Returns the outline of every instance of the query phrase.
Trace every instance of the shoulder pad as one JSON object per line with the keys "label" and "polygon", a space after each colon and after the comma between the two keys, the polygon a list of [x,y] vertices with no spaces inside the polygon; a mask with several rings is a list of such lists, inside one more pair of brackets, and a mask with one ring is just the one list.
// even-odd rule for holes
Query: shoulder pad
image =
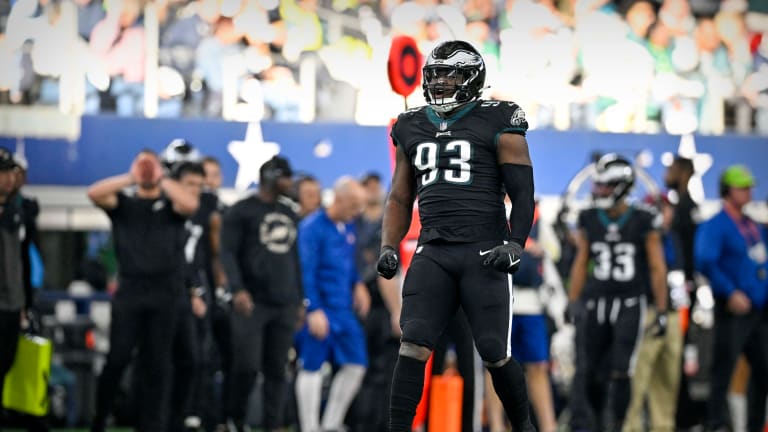
{"label": "shoulder pad", "polygon": [[513,129],[522,129],[523,131],[527,131],[528,125],[524,110],[517,104],[511,101],[487,100],[481,101],[480,107],[488,109],[489,108],[496,112],[506,126],[507,127]]}

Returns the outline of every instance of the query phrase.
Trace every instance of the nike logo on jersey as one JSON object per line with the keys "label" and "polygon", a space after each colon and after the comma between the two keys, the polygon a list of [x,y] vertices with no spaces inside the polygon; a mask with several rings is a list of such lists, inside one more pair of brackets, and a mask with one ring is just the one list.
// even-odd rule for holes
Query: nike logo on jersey
{"label": "nike logo on jersey", "polygon": [[480,250],[479,253],[480,256],[484,256],[491,252],[493,250],[492,249],[484,251]]}
{"label": "nike logo on jersey", "polygon": [[443,132],[436,132],[436,133],[435,137],[437,138],[443,136],[451,136],[451,131],[447,131]]}

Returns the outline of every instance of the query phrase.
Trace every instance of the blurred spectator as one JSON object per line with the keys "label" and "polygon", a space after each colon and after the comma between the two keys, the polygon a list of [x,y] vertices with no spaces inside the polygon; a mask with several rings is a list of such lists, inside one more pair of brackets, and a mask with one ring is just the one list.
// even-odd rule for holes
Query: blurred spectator
{"label": "blurred spectator", "polygon": [[319,50],[323,43],[323,29],[320,19],[317,14],[318,0],[288,0],[280,2],[280,16],[285,22],[286,29],[285,36],[285,40],[282,50],[282,55],[289,61],[296,61],[302,52]]}
{"label": "blurred spectator", "polygon": [[77,8],[77,29],[78,33],[82,39],[87,40],[89,39],[95,26],[105,17],[106,13],[102,2],[97,0],[74,0],[74,3]]}
{"label": "blurred spectator", "polygon": [[102,61],[112,79],[110,90],[111,95],[115,97],[117,114],[121,116],[134,116],[143,114],[144,83],[146,48],[145,32],[142,21],[142,3],[138,0],[109,0],[105,3],[106,15],[94,28],[90,37],[90,45],[92,50]]}
{"label": "blurred spectator", "polygon": [[25,195],[22,190],[27,181],[28,162],[24,156],[15,153],[13,157],[15,165],[16,182],[13,192],[13,198],[18,204],[22,220],[22,230],[21,234],[22,246],[22,263],[25,297],[25,309],[28,310],[34,306],[34,290],[43,287],[43,272],[39,241],[37,220],[40,210],[36,199]]}
{"label": "blurred spectator", "polygon": [[210,156],[203,158],[202,164],[205,171],[205,189],[212,193],[217,194],[223,183],[223,177],[220,162],[217,158]]}
{"label": "blurred spectator", "polygon": [[768,389],[768,354],[766,350],[766,329],[763,320],[768,291],[768,258],[766,252],[766,236],[763,228],[742,212],[744,206],[752,200],[752,189],[756,181],[751,172],[743,165],[731,165],[721,173],[719,184],[723,208],[719,213],[699,226],[695,239],[695,254],[696,268],[708,278],[715,298],[715,317],[713,359],[710,382],[711,387],[707,412],[707,426],[712,430],[727,428],[732,424],[729,418],[727,397],[732,376],[737,360],[743,353],[750,365],[752,385],[756,385],[762,403],[750,404],[750,408],[762,405],[759,409],[749,409],[747,427],[750,432],[762,430],[764,426],[766,389]]}
{"label": "blurred spectator", "polygon": [[736,86],[733,76],[733,70],[729,60],[728,51],[722,42],[721,36],[718,32],[713,19],[704,18],[698,21],[694,34],[694,38],[698,49],[698,70],[703,79],[706,90],[701,100],[698,130],[702,133],[709,133],[720,134],[724,132],[725,121],[724,116],[725,100],[735,94]]}
{"label": "blurred spectator", "polygon": [[263,373],[264,429],[272,431],[282,427],[286,387],[286,366],[300,312],[302,296],[302,284],[297,242],[298,217],[292,206],[286,203],[286,196],[292,188],[292,170],[289,162],[279,155],[261,165],[259,191],[239,201],[225,212],[221,236],[221,259],[233,297],[233,312],[231,317],[232,347],[232,363],[229,415],[232,425],[239,432],[247,429],[245,424],[248,400],[258,374]]}
{"label": "blurred spectator", "polygon": [[[16,353],[21,321],[25,299],[22,276],[21,250],[20,233],[21,227],[18,204],[12,201],[12,194],[15,183],[15,165],[12,155],[7,149],[0,147],[0,251],[1,255],[0,266],[1,270],[0,275],[0,396],[5,376],[12,367]],[[0,407],[0,425],[6,425],[4,408]]]}
{"label": "blurred spectator", "polygon": [[292,72],[289,68],[282,66],[272,66],[266,70],[261,74],[264,97],[264,102],[271,111],[269,118],[276,121],[287,122],[297,122],[301,121],[301,115],[300,111],[303,98],[302,90],[296,81]]}
{"label": "blurred spectator", "polygon": [[239,89],[239,85],[245,72],[243,53],[244,48],[242,44],[243,32],[235,27],[231,18],[221,17],[216,21],[212,34],[204,38],[197,47],[195,58],[196,69],[195,74],[200,77],[205,86],[206,92],[203,113],[208,116],[222,116],[225,79],[232,79],[238,84],[234,87]]}
{"label": "blurred spectator", "polygon": [[[350,177],[343,177],[334,184],[334,201],[326,208],[319,209],[302,220],[299,234],[301,266],[307,313],[305,325],[297,337],[300,369],[296,379],[296,394],[301,431],[334,431],[342,429],[346,414],[361,385],[368,364],[365,335],[357,317],[367,316],[370,306],[370,296],[358,273],[355,258],[357,240],[353,222],[361,213],[364,203],[364,191],[360,183]],[[321,422],[322,378],[321,365],[330,360],[338,369],[332,381]]]}
{"label": "blurred spectator", "polygon": [[363,322],[365,332],[369,366],[356,401],[352,408],[352,429],[361,432],[388,432],[388,407],[380,401],[388,400],[391,377],[397,359],[400,331],[399,321],[400,313],[400,291],[398,279],[387,280],[378,276],[375,267],[381,243],[381,228],[385,192],[378,173],[369,173],[360,180],[365,190],[365,204],[363,212],[354,222],[357,233],[357,269],[371,296],[370,310]]}
{"label": "blurred spectator", "polygon": [[[568,105],[577,98],[575,89],[570,83],[576,72],[576,48],[573,30],[567,26],[561,15],[543,3],[532,0],[507,0],[499,18],[500,35],[500,76],[496,83],[498,90],[494,90],[494,97],[507,98],[518,102],[532,111],[528,117],[534,127],[555,127],[560,110],[567,110]],[[524,56],[527,60],[521,63],[519,57]]]}
{"label": "blurred spectator", "polygon": [[309,174],[305,174],[298,179],[295,184],[296,190],[296,196],[299,206],[299,217],[302,219],[322,206],[322,190],[319,181],[313,176]]}
{"label": "blurred spectator", "polygon": [[756,36],[757,46],[754,51],[753,72],[748,75],[742,88],[742,92],[747,101],[755,110],[755,128],[757,133],[765,134],[768,133],[768,30],[767,32]]}
{"label": "blurred spectator", "polygon": [[645,127],[645,110],[648,92],[653,76],[653,60],[644,46],[627,37],[627,27],[618,15],[599,12],[594,12],[580,18],[576,24],[576,31],[580,46],[580,55],[582,63],[582,90],[588,103],[586,116],[588,127],[602,131],[619,132],[642,131]]}
{"label": "blurred spectator", "polygon": [[698,104],[705,91],[704,85],[696,71],[696,58],[693,45],[689,37],[679,37],[676,45],[671,30],[658,20],[649,30],[648,49],[655,62],[655,75],[653,80],[646,112],[647,117],[654,125],[650,130],[662,128],[668,132],[679,134],[693,132],[698,126]]}
{"label": "blurred spectator", "polygon": [[689,0],[663,0],[658,15],[663,24],[671,31],[674,36],[683,36],[692,34],[696,25],[696,20],[692,13]]}
{"label": "blurred spectator", "polygon": [[[168,423],[168,396],[171,371],[172,344],[177,316],[177,303],[183,289],[184,250],[184,221],[198,209],[198,198],[188,192],[176,181],[165,177],[158,156],[148,149],[138,154],[127,173],[98,181],[88,188],[88,198],[106,212],[111,221],[118,263],[118,289],[112,300],[109,354],[99,377],[95,414],[91,425],[94,432],[104,432],[122,377],[138,346],[137,367],[141,374],[139,429],[143,431],[164,430]],[[136,187],[132,194],[122,190],[132,186]]]}

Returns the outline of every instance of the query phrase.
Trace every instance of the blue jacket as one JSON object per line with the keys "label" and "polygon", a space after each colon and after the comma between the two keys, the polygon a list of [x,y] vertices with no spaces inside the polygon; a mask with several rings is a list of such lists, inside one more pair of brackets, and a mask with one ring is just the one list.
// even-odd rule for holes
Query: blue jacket
{"label": "blue jacket", "polygon": [[304,218],[299,225],[299,254],[301,263],[305,303],[309,312],[321,308],[325,310],[335,310],[344,309],[351,310],[353,287],[360,280],[355,261],[356,236],[354,224],[337,224],[330,219],[324,209],[320,209]]}
{"label": "blue jacket", "polygon": [[[765,305],[768,298],[768,280],[759,278],[758,274],[762,266],[762,272],[768,272],[768,262],[758,266],[748,255],[749,245],[736,224],[724,210],[699,226],[695,238],[694,253],[696,268],[709,279],[714,296],[721,299],[727,299],[736,288],[743,291],[750,299],[754,307],[761,308]],[[760,240],[765,243],[767,238],[765,228],[758,226],[760,233]]]}

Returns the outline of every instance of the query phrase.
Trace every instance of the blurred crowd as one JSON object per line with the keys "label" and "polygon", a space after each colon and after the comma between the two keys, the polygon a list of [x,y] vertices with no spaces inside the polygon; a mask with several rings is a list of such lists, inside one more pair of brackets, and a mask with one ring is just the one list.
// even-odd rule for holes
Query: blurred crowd
{"label": "blurred crowd", "polygon": [[[403,99],[391,90],[385,70],[391,37],[405,34],[415,38],[425,54],[438,41],[456,38],[469,40],[479,48],[487,62],[490,88],[485,95],[514,100],[526,109],[532,128],[578,128],[618,132],[722,133],[726,131],[768,134],[768,5],[762,0],[379,0],[157,0],[2,0],[0,10],[0,103],[15,105],[56,105],[68,112],[91,114],[113,112],[120,116],[213,117],[245,121],[268,119],[279,121],[352,121],[362,124],[385,124],[402,109]],[[409,105],[423,105],[421,88],[407,98]]]}

